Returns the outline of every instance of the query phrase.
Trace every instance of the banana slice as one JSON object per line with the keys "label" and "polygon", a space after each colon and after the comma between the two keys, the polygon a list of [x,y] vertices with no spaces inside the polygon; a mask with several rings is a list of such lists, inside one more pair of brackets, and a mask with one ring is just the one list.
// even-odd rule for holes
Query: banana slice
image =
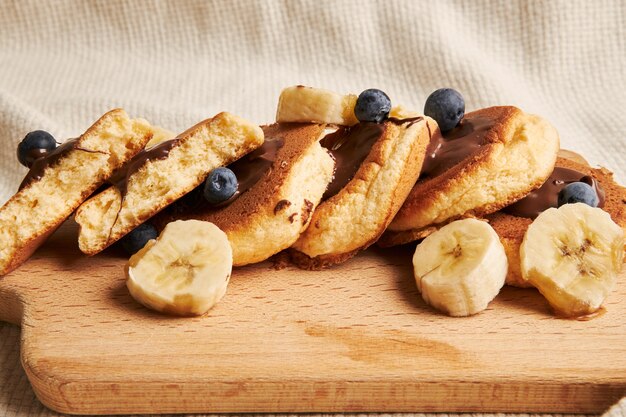
{"label": "banana slice", "polygon": [[423,116],[423,115],[418,112],[412,110],[402,105],[398,105],[393,107],[392,107],[389,115],[390,119],[391,117],[399,119],[412,118],[412,117]]}
{"label": "banana slice", "polygon": [[169,130],[159,126],[153,126],[153,136],[151,140],[147,143],[145,147],[146,149],[154,146],[158,144],[172,139],[176,137],[175,133]]}
{"label": "banana slice", "polygon": [[443,227],[423,240],[417,247],[413,259],[414,271],[417,287],[426,303],[452,316],[466,316],[478,313],[486,308],[489,302],[493,300],[504,285],[508,267],[508,261],[503,247],[496,233],[488,223],[474,219],[465,219],[453,222]]}
{"label": "banana slice", "polygon": [[540,214],[528,228],[520,249],[522,276],[540,291],[557,313],[566,316],[579,316],[589,314],[599,309],[601,305],[614,286],[623,262],[624,240],[624,231],[612,221],[608,213],[599,208],[594,208],[582,203],[577,203],[549,209]]}
{"label": "banana slice", "polygon": [[342,95],[328,90],[301,86],[286,87],[281,93],[278,105],[276,119],[279,123],[286,122],[325,123],[350,126],[356,124],[358,121],[354,113],[354,109],[357,99],[357,95]]}
{"label": "banana slice", "polygon": [[226,291],[232,269],[232,249],[225,233],[212,223],[195,220],[170,222],[157,239],[149,241],[144,248],[131,257],[126,268],[127,278],[127,286],[133,298],[147,307],[162,312],[181,316],[200,315],[204,314],[222,298]]}
{"label": "banana slice", "polygon": [[556,156],[576,162],[588,167],[590,166],[589,162],[581,155],[575,152],[563,149],[559,149]]}

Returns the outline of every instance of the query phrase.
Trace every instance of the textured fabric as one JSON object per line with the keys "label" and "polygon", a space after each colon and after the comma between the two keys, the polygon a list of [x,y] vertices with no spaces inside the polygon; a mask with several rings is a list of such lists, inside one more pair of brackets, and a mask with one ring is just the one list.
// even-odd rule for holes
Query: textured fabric
{"label": "textured fabric", "polygon": [[[511,104],[548,118],[559,130],[563,147],[582,153],[593,165],[600,164],[614,171],[619,182],[626,183],[626,94],[626,1],[604,1],[405,1],[169,1],[0,1],[0,142],[0,204],[11,196],[25,172],[15,158],[15,147],[28,130],[43,129],[52,132],[59,140],[78,135],[109,108],[122,107],[132,114],[177,132],[224,109],[259,123],[272,121],[281,87],[299,84],[323,87],[341,92],[356,92],[373,86],[385,90],[395,103],[420,110],[428,93],[442,86],[454,87],[464,94],[468,110],[499,104]],[[0,323],[0,416],[53,416],[35,400],[18,362],[18,329]]]}
{"label": "textured fabric", "polygon": [[608,410],[603,416],[604,417],[622,417],[626,416],[626,397],[620,401]]}

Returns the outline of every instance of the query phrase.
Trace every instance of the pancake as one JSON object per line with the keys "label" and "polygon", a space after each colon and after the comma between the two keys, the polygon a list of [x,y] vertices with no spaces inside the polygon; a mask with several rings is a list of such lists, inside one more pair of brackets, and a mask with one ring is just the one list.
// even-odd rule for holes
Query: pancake
{"label": "pancake", "polygon": [[[506,284],[518,287],[531,287],[530,283],[522,279],[520,265],[520,247],[527,229],[533,220],[533,216],[550,207],[556,207],[556,196],[560,187],[551,188],[552,201],[548,203],[542,196],[550,192],[549,184],[554,184],[555,179],[560,178],[570,182],[579,180],[585,176],[591,176],[595,180],[604,194],[604,202],[601,208],[609,213],[613,221],[626,230],[626,189],[615,182],[612,173],[604,168],[593,168],[580,162],[585,160],[578,156],[573,159],[571,153],[567,151],[563,154],[568,158],[558,157],[555,168],[555,173],[546,181],[547,185],[533,192],[528,196],[514,204],[488,216],[486,218],[499,235],[509,261],[509,267]],[[563,169],[575,171],[558,171]]]}
{"label": "pancake", "polygon": [[262,261],[292,245],[309,225],[311,216],[332,178],[334,162],[328,152],[320,146],[319,139],[323,135],[325,124],[286,123],[278,123],[263,127],[266,140],[263,146],[230,166],[237,176],[239,184],[239,195],[225,205],[214,207],[204,200],[201,188],[173,205],[152,221],[161,230],[171,221],[182,219],[198,219],[214,223],[227,234],[233,250],[233,264],[239,266]]}
{"label": "pancake", "polygon": [[69,217],[73,211],[112,175],[113,171],[121,166],[144,148],[145,144],[151,139],[153,132],[151,126],[143,119],[130,119],[123,109],[114,109],[105,114],[97,121],[80,137],[66,142],[51,152],[35,161],[24,181],[21,188],[0,210],[0,275],[6,274],[20,265]]}
{"label": "pancake", "polygon": [[430,133],[436,129],[436,123],[430,118],[418,116],[404,119],[391,118],[381,124],[371,123],[360,123],[350,127],[343,127],[337,132],[324,138],[321,143],[328,147],[337,160],[335,177],[318,208],[314,211],[311,224],[289,251],[293,262],[302,269],[319,269],[343,262],[374,243],[385,230],[399,209],[418,177],[430,138]]}
{"label": "pancake", "polygon": [[559,145],[558,133],[545,119],[525,113],[516,107],[500,106],[482,109],[467,114],[458,127],[442,136],[438,129],[434,132],[419,180],[415,184],[404,204],[379,241],[379,245],[385,247],[407,243],[425,237],[442,226],[457,219],[471,217],[481,217],[494,212],[518,200],[543,183],[553,170]]}
{"label": "pancake", "polygon": [[199,123],[181,134],[177,138],[164,141],[138,154],[121,170],[115,174],[112,180],[114,185],[91,198],[81,205],[76,213],[75,219],[79,226],[79,249],[89,255],[94,255],[114,243],[176,200],[188,193],[201,184],[212,169],[228,164],[260,146],[263,142],[263,133],[259,127],[229,113],[220,113],[214,117]]}

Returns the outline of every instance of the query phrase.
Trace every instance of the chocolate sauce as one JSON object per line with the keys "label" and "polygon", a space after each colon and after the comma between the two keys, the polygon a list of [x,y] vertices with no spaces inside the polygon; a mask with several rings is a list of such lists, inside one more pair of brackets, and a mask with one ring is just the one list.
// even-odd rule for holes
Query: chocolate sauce
{"label": "chocolate sauce", "polygon": [[283,199],[279,201],[274,208],[274,212],[275,216],[279,212],[288,207],[291,205],[291,202],[285,199]]}
{"label": "chocolate sauce", "polygon": [[426,152],[426,156],[421,171],[420,178],[429,177],[436,177],[457,164],[480,148],[485,142],[485,135],[492,127],[494,123],[493,119],[482,116],[471,116],[463,119],[458,126],[442,135],[438,130],[432,135],[431,140]]}
{"label": "chocolate sauce", "polygon": [[[256,184],[271,168],[276,159],[278,151],[284,144],[283,138],[266,138],[262,146],[233,163],[228,166],[236,175],[238,182],[238,189],[229,199],[216,205],[209,204],[204,197],[203,192],[204,183],[186,195],[169,209],[175,212],[201,211],[221,208],[229,205],[233,202],[242,194]],[[275,209],[275,212],[292,203],[285,200],[280,201]]]}
{"label": "chocolate sauce", "polygon": [[[251,152],[228,166],[236,175],[238,183],[238,188],[235,195],[237,196],[245,192],[257,183],[271,168],[277,156],[278,150],[282,148],[284,144],[283,138],[267,138],[264,142],[262,146]],[[234,200],[231,196],[230,202]]]}
{"label": "chocolate sauce", "polygon": [[407,118],[399,119],[401,118],[390,117],[386,119],[387,121],[397,125],[402,125],[407,128],[408,128],[414,124],[422,120],[424,120],[422,116],[417,116],[415,117]]}
{"label": "chocolate sauce", "polygon": [[175,147],[178,142],[178,138],[174,138],[160,143],[142,151],[135,155],[133,158],[114,173],[108,181],[116,187],[117,187],[121,194],[123,199],[127,193],[128,179],[147,162],[153,160],[158,160],[167,158],[171,149]]}
{"label": "chocolate sauce", "polygon": [[589,176],[574,170],[560,167],[555,167],[554,171],[542,186],[528,194],[527,196],[502,210],[504,212],[519,217],[524,217],[534,219],[542,212],[549,208],[558,206],[558,194],[566,185],[575,182],[584,182],[591,186],[597,194],[599,202],[598,207],[603,207],[605,202],[605,193],[596,180]]}
{"label": "chocolate sauce", "polygon": [[92,153],[98,153],[107,154],[104,152],[86,149],[77,146],[79,138],[74,138],[66,141],[50,151],[46,151],[45,149],[34,149],[29,152],[29,156],[33,161],[28,172],[19,187],[19,191],[33,182],[40,180],[43,176],[44,172],[49,166],[53,165],[70,151],[74,149]]}
{"label": "chocolate sauce", "polygon": [[31,183],[42,178],[45,170],[49,166],[54,164],[62,157],[75,147],[76,147],[78,139],[72,139],[67,141],[53,150],[48,152],[44,150],[38,150],[40,157],[34,160],[28,172],[19,187],[19,191]]}
{"label": "chocolate sauce", "polygon": [[353,177],[370,152],[373,145],[385,133],[385,125],[371,122],[362,122],[348,127],[342,126],[337,131],[327,135],[319,143],[327,149],[336,161],[334,176],[322,198],[323,201],[337,194]]}
{"label": "chocolate sauce", "polygon": [[[355,125],[347,127],[340,127],[337,131],[327,135],[319,143],[328,150],[335,160],[335,169],[333,178],[322,198],[322,202],[337,194],[354,176],[363,162],[369,154],[373,145],[385,133],[385,125],[371,122],[362,122]],[[402,125],[407,128],[424,119],[422,116],[409,118],[389,118],[385,121],[398,125]]]}

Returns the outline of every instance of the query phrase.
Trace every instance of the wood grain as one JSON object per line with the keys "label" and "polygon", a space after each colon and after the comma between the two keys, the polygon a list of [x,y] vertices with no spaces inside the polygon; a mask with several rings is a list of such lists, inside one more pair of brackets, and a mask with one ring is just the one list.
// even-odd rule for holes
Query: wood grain
{"label": "wood grain", "polygon": [[291,268],[275,271],[268,262],[235,270],[226,296],[207,316],[198,318],[173,318],[153,313],[132,300],[123,282],[124,255],[114,249],[88,259],[77,250],[75,226],[66,223],[25,265],[0,280],[0,319],[22,325],[22,364],[38,397],[47,406],[60,412],[80,414],[216,412],[337,412],[386,411],[461,412],[601,412],[626,393],[626,285],[623,276],[606,303],[607,313],[589,322],[554,318],[544,299],[534,290],[505,288],[487,310],[471,318],[452,318],[439,314],[424,304],[417,292],[411,272],[411,249],[369,250],[341,266],[321,272],[308,272]]}

